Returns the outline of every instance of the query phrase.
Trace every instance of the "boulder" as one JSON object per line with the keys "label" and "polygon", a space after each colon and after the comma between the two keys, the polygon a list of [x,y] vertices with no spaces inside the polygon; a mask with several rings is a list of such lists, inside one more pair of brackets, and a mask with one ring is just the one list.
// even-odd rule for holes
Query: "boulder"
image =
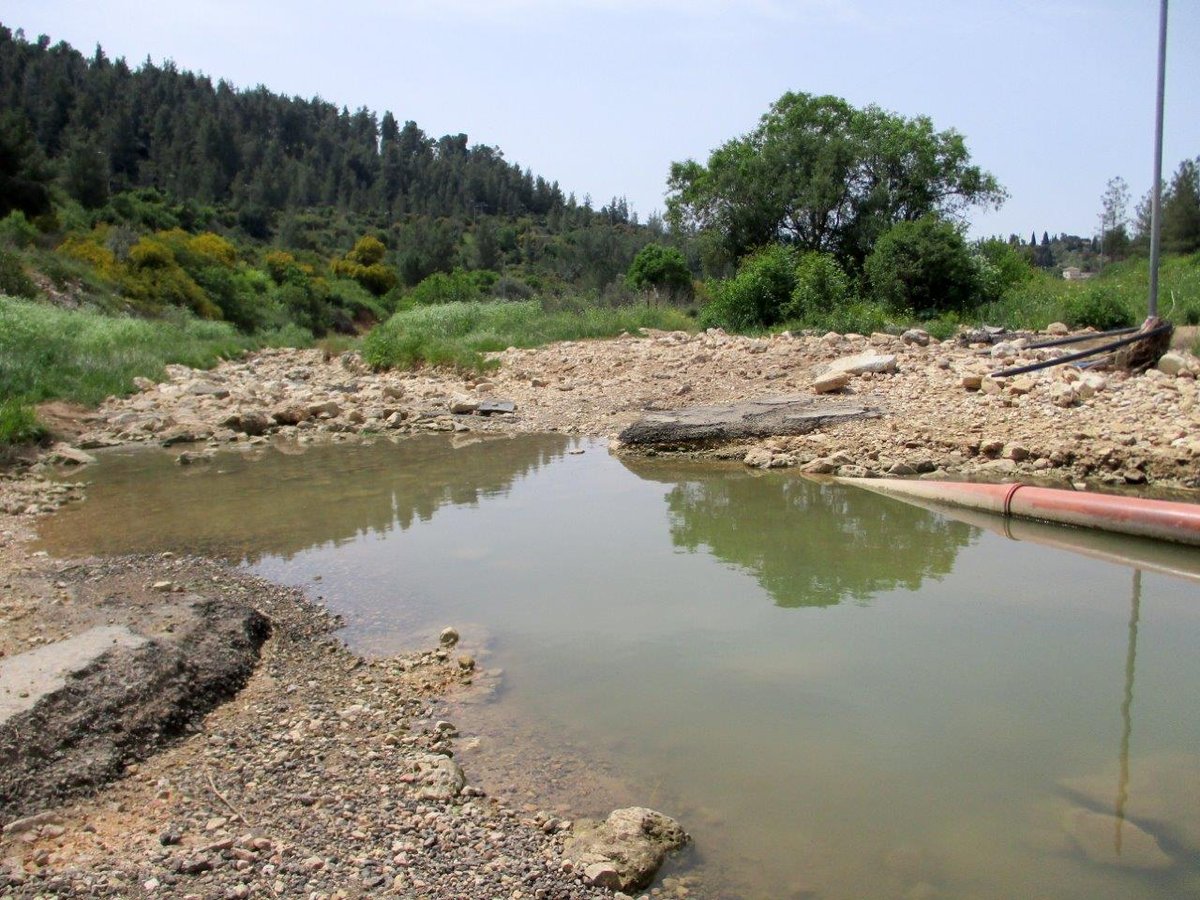
{"label": "boulder", "polygon": [[905,344],[916,345],[922,347],[928,346],[930,342],[931,338],[928,332],[922,329],[916,328],[911,328],[902,333],[901,339]]}
{"label": "boulder", "polygon": [[429,800],[450,800],[459,795],[466,783],[463,770],[451,757],[433,753],[421,753],[408,760],[412,771],[418,778],[418,782],[421,786],[418,791],[418,798]]}
{"label": "boulder", "polygon": [[830,363],[815,367],[812,371],[814,378],[836,373],[845,373],[851,376],[861,375],[867,373],[878,374],[895,372],[897,367],[895,354],[880,354],[869,351],[849,356],[842,357]]}
{"label": "boulder", "polygon": [[813,381],[812,388],[814,392],[818,394],[834,392],[845,388],[849,383],[852,377],[849,373],[843,372],[833,372],[818,377]]}
{"label": "boulder", "polygon": [[1168,375],[1175,376],[1188,367],[1187,359],[1182,355],[1174,352],[1169,352],[1160,357],[1157,364],[1158,370]]}
{"label": "boulder", "polygon": [[770,468],[773,460],[773,455],[771,451],[762,447],[756,447],[749,450],[743,460],[744,465],[755,468]]}
{"label": "boulder", "polygon": [[1046,333],[1052,336],[1057,337],[1065,336],[1069,334],[1069,327],[1065,324],[1061,322],[1053,322],[1047,326]]}
{"label": "boulder", "polygon": [[564,848],[564,855],[575,861],[588,883],[614,890],[627,891],[640,890],[648,886],[669,852],[680,849],[688,843],[689,837],[675,820],[658,812],[642,807],[631,807],[613,811],[603,823],[579,822]]}

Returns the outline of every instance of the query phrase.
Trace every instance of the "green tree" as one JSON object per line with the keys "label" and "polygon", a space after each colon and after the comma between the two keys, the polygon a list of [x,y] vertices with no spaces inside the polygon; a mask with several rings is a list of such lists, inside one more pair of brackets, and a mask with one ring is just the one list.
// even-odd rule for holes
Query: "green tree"
{"label": "green tree", "polygon": [[1190,253],[1200,250],[1200,157],[1195,160],[1184,160],[1179,166],[1163,198],[1161,234],[1163,248],[1166,252],[1179,253]]}
{"label": "green tree", "polygon": [[753,249],[776,241],[835,255],[842,264],[857,268],[875,242],[891,225],[935,213],[949,217],[974,204],[999,204],[1006,196],[994,177],[971,163],[963,137],[953,130],[936,131],[928,117],[906,118],[872,106],[859,110],[838,97],[788,93],[778,99],[751,134],[730,141],[713,151],[706,166],[692,160],[672,164],[669,180],[668,214],[674,228],[707,234],[713,251],[708,263],[738,259]]}
{"label": "green tree", "polygon": [[693,289],[691,275],[684,256],[678,249],[666,247],[657,243],[651,243],[642,248],[635,257],[626,275],[626,282],[633,290],[646,292],[655,296],[662,294],[669,299],[682,298],[686,299],[692,297]]}
{"label": "green tree", "polygon": [[12,109],[0,114],[0,218],[17,209],[32,218],[50,210],[50,195],[47,186],[48,177],[43,156],[24,116]]}
{"label": "green tree", "polygon": [[915,221],[898,223],[879,240],[864,266],[866,281],[874,298],[896,311],[913,311],[919,313],[965,310],[978,300],[977,271],[963,237],[952,224],[931,215]]}
{"label": "green tree", "polygon": [[1101,200],[1102,204],[1100,246],[1101,252],[1111,260],[1119,260],[1128,254],[1130,243],[1128,228],[1129,189],[1124,179],[1118,176],[1109,180]]}

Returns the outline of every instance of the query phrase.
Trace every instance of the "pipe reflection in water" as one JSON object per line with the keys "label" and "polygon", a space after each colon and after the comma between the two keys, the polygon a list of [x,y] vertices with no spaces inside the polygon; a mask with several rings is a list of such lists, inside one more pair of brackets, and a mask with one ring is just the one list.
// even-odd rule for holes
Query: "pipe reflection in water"
{"label": "pipe reflection in water", "polygon": [[1123,729],[1119,756],[1120,776],[1116,806],[1116,819],[1115,850],[1120,855],[1122,839],[1122,828],[1125,818],[1125,810],[1128,797],[1129,773],[1129,755],[1132,730],[1132,708],[1138,624],[1140,615],[1142,570],[1135,570],[1133,574],[1130,619],[1128,629],[1128,644],[1125,668],[1124,695],[1121,710]]}

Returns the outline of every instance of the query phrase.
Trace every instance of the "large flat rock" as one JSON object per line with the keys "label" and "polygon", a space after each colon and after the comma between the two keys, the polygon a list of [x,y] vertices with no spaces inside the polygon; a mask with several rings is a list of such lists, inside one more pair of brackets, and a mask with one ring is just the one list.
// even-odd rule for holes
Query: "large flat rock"
{"label": "large flat rock", "polygon": [[807,433],[845,421],[880,415],[879,408],[865,403],[802,395],[787,395],[716,406],[697,406],[679,410],[650,413],[621,432],[618,440],[625,445],[635,447],[660,447],[717,445],[738,440]]}

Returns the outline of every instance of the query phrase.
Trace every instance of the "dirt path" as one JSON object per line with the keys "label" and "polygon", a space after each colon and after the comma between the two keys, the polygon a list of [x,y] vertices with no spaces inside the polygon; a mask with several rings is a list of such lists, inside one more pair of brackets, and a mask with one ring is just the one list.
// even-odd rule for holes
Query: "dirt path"
{"label": "dirt path", "polygon": [[[715,332],[658,334],[500,353],[496,371],[473,379],[445,373],[369,373],[354,356],[327,360],[317,351],[269,351],[202,372],[172,366],[168,380],[90,413],[58,405],[54,426],[69,438],[33,465],[0,473],[0,661],[97,627],[125,625],[168,641],[162,610],[218,602],[259,613],[270,626],[256,665],[234,700],[215,706],[220,690],[163,728],[138,731],[104,744],[115,755],[92,780],[9,796],[0,819],[45,813],[0,835],[0,896],[286,896],[583,897],[606,893],[587,885],[561,853],[570,825],[533,809],[511,810],[458,779],[442,752],[453,748],[452,727],[432,720],[434,697],[483,677],[457,648],[396,659],[360,660],[331,635],[332,618],[300,594],[200,559],[55,560],[29,550],[37,518],[80,496],[81,489],[45,479],[45,465],[87,464],[88,449],[130,442],[182,445],[182,461],[271,440],[338,440],[363,432],[402,434],[430,431],[559,431],[613,437],[648,411],[744,401],[786,394],[812,397],[832,362],[857,353],[892,359],[879,372],[847,376],[828,398],[877,407],[883,414],[802,435],[769,437],[695,450],[766,467],[794,466],[825,473],[1048,478],[1063,481],[1200,489],[1200,363],[1185,352],[1164,369],[1136,376],[1059,369],[995,381],[986,372],[1046,354],[1007,344],[974,346],[881,336],[739,338]],[[116,775],[116,782],[90,796],[92,784]]]}

